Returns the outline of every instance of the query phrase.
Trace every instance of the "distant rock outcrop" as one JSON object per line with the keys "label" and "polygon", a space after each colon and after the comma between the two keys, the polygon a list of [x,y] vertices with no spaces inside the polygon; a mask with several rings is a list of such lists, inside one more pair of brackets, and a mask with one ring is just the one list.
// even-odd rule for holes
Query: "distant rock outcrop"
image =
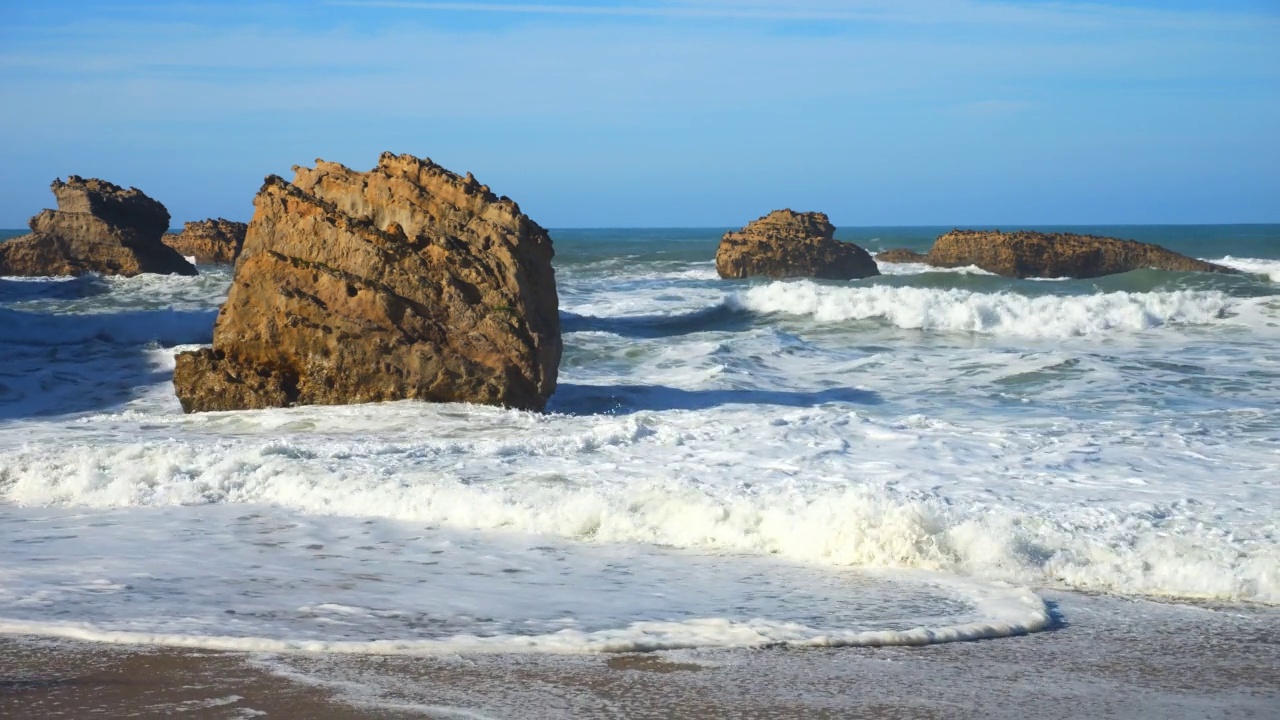
{"label": "distant rock outcrop", "polygon": [[1100,236],[1024,231],[1013,232],[954,230],[939,237],[928,254],[928,263],[938,267],[961,267],[973,265],[1002,276],[1020,278],[1088,278],[1148,268],[1172,271],[1188,271],[1233,273],[1237,270],[1181,255],[1156,245]]}
{"label": "distant rock outcrop", "polygon": [[901,248],[894,248],[881,251],[873,257],[877,262],[898,263],[928,263],[929,260],[928,255],[907,249]]}
{"label": "distant rock outcrop", "polygon": [[185,257],[195,258],[195,262],[203,264],[233,264],[238,256],[243,245],[248,225],[244,223],[219,218],[185,223],[183,232],[164,234],[162,241]]}
{"label": "distant rock outcrop", "polygon": [[742,278],[756,276],[775,278],[807,277],[844,280],[878,275],[879,271],[874,260],[866,251],[854,244],[837,241],[833,238],[834,228],[824,213],[800,213],[785,209],[775,211],[749,224],[740,231],[726,233],[722,238],[716,256],[716,268],[721,278]]}
{"label": "distant rock outcrop", "polygon": [[33,233],[0,243],[0,276],[44,276],[77,275],[91,272],[129,276],[145,273],[196,275],[196,269],[180,255],[161,242],[161,237],[167,229],[170,216],[164,206],[135,188],[124,189],[107,181],[71,175],[65,183],[57,179],[50,185],[57,202],[58,210],[44,210],[28,221]]}
{"label": "distant rock outcrop", "polygon": [[254,200],[255,209],[228,297],[215,322],[212,348],[178,354],[174,380],[177,394],[186,412],[319,404],[340,404],[409,399],[481,403],[540,410],[554,390],[562,349],[551,237],[510,199],[497,197],[468,174],[465,178],[415,156],[384,153],[372,172],[357,172],[338,164],[318,160],[314,169],[296,167],[293,183],[270,175]]}

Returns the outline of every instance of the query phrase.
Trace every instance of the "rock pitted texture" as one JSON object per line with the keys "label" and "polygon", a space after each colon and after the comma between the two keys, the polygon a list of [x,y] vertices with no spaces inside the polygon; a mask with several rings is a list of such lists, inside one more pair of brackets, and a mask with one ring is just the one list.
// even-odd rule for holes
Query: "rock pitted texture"
{"label": "rock pitted texture", "polygon": [[899,263],[928,263],[929,259],[927,254],[918,253],[918,252],[902,248],[894,248],[882,251],[876,254],[874,259],[878,262]]}
{"label": "rock pitted texture", "polygon": [[194,257],[197,263],[233,264],[238,256],[243,245],[248,224],[219,218],[185,223],[182,233],[164,234],[162,241],[185,257]]}
{"label": "rock pitted texture", "polygon": [[270,175],[254,200],[255,210],[227,300],[214,325],[213,348],[179,354],[174,379],[177,394],[186,412],[314,404],[340,404],[408,399],[471,402],[541,410],[554,389],[562,349],[551,237],[507,198],[498,198],[469,175],[460,177],[427,160],[384,153],[372,172],[356,172],[338,164],[318,160],[314,169],[296,167],[293,183]]}
{"label": "rock pitted texture", "polygon": [[1005,277],[1088,278],[1148,268],[1164,270],[1235,273],[1235,270],[1178,254],[1156,245],[1100,236],[1024,231],[1011,232],[954,230],[938,237],[928,256],[930,264],[939,267],[960,267],[972,265]]}
{"label": "rock pitted texture", "polygon": [[756,276],[775,278],[810,277],[828,279],[850,279],[879,275],[876,263],[866,251],[854,244],[837,241],[833,238],[834,228],[824,213],[800,213],[785,209],[775,211],[749,224],[740,231],[726,233],[722,238],[716,256],[716,268],[721,278],[742,278]]}
{"label": "rock pitted texture", "polygon": [[161,242],[161,237],[167,229],[170,215],[164,206],[135,188],[125,189],[106,181],[72,175],[64,182],[56,180],[50,185],[58,206],[57,210],[44,210],[28,221],[33,233],[0,244],[0,275],[39,276],[78,275],[90,272],[129,276],[145,273],[196,275],[196,269],[180,255]]}

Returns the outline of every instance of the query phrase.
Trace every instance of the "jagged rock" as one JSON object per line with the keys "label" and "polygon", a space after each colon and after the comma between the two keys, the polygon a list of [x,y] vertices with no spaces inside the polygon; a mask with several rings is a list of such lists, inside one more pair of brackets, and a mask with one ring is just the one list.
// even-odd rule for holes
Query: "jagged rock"
{"label": "jagged rock", "polygon": [[296,167],[293,183],[270,175],[254,200],[255,209],[227,300],[216,319],[212,348],[178,354],[173,384],[185,412],[311,404],[339,404],[407,399],[485,403],[525,409],[541,409],[554,390],[562,347],[550,236],[507,198],[499,198],[469,175],[460,177],[427,160],[384,153],[372,172],[359,172],[319,159],[314,169]]}
{"label": "jagged rock", "polygon": [[800,213],[786,209],[775,211],[749,224],[740,231],[726,233],[722,238],[716,256],[716,268],[721,278],[742,278],[756,276],[775,278],[810,277],[828,279],[850,279],[879,275],[876,263],[868,253],[857,245],[833,240],[834,228],[824,213]]}
{"label": "jagged rock", "polygon": [[164,234],[162,241],[185,257],[194,258],[197,263],[233,264],[240,253],[248,227],[246,223],[238,222],[218,218],[186,223],[182,232]]}
{"label": "jagged rock", "polygon": [[1100,236],[1024,231],[1013,232],[954,230],[939,237],[928,255],[930,265],[941,267],[960,267],[974,265],[993,273],[1007,277],[1088,278],[1149,268],[1173,271],[1236,273],[1233,269],[1181,255],[1156,245]]}
{"label": "jagged rock", "polygon": [[877,262],[900,263],[928,263],[928,255],[903,248],[894,248],[882,251],[876,254],[874,258]]}
{"label": "jagged rock", "polygon": [[129,276],[141,273],[196,275],[195,267],[159,240],[167,228],[169,214],[164,206],[135,188],[124,189],[107,181],[71,175],[65,183],[57,179],[51,185],[59,210],[45,209],[28,222],[33,233],[0,243],[0,275],[17,276],[79,275],[90,272]]}

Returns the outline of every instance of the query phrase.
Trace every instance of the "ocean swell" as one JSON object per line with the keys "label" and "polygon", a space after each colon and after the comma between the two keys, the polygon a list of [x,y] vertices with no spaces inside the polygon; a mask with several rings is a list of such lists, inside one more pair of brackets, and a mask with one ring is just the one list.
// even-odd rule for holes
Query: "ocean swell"
{"label": "ocean swell", "polygon": [[70,449],[31,448],[7,454],[0,463],[0,483],[5,499],[19,504],[114,507],[263,503],[310,515],[371,517],[475,530],[511,530],[561,536],[575,541],[648,544],[713,552],[754,553],[825,565],[915,568],[1032,585],[1149,595],[1280,603],[1280,550],[1266,528],[1215,530],[1212,506],[1129,502],[1122,507],[981,502],[936,491],[907,491],[859,482],[797,482],[749,486],[705,482],[696,477],[616,477],[609,481],[577,482],[551,471],[485,481],[420,467],[425,460],[447,468],[451,459],[487,457],[498,464],[550,455],[588,461],[599,449],[678,444],[694,438],[656,432],[634,417],[612,418],[583,433],[553,441],[443,441],[393,445],[243,441],[206,444],[172,440]]}
{"label": "ocean swell", "polygon": [[828,323],[877,319],[903,329],[911,329],[1036,337],[1073,337],[1117,331],[1140,331],[1174,325],[1204,325],[1220,322],[1233,312],[1236,301],[1218,291],[1116,292],[1076,296],[1053,295],[1027,296],[1008,292],[982,293],[958,289],[876,286],[843,287],[800,281],[771,283],[750,289],[727,299],[730,306],[757,313],[805,316]]}

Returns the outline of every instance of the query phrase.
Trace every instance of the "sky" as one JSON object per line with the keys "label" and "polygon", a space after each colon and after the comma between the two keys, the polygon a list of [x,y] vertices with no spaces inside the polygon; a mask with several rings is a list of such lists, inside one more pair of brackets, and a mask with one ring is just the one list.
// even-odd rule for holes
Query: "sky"
{"label": "sky", "polygon": [[174,225],[211,216],[248,221],[262,178],[323,158],[365,171],[384,150],[430,158],[459,174],[469,171],[546,227],[737,227],[777,207],[825,211],[837,226],[1280,222],[1280,0],[1033,2],[974,0],[742,0],[237,2],[122,0],[117,3],[0,1],[0,228],[17,228],[54,200],[47,187],[53,179],[77,173],[137,187],[169,207]]}

